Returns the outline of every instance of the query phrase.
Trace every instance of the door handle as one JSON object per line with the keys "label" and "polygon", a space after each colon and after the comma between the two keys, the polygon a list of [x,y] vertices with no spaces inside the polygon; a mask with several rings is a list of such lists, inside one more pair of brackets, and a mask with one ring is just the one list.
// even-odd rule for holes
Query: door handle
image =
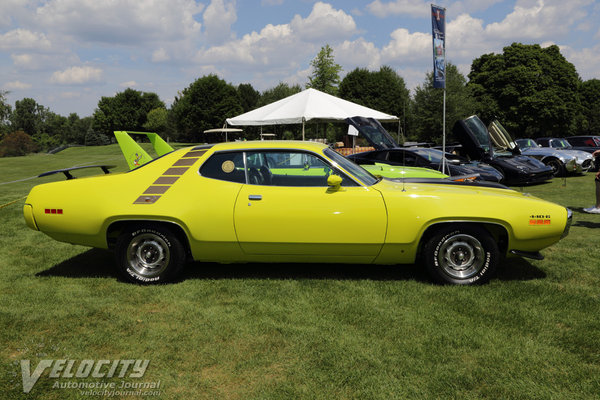
{"label": "door handle", "polygon": [[249,195],[248,198],[250,200],[262,200],[262,195]]}

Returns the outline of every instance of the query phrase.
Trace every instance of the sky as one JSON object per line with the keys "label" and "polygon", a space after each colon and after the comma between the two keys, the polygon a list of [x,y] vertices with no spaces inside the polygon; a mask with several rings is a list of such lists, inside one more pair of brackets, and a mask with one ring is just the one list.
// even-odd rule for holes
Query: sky
{"label": "sky", "polygon": [[[82,117],[92,115],[101,96],[113,96],[127,88],[156,93],[169,106],[177,95],[197,79],[208,74],[215,74],[231,84],[250,83],[256,90],[263,91],[283,82],[305,86],[311,72],[310,63],[325,44],[332,46],[335,61],[343,67],[341,77],[358,67],[377,71],[381,65],[390,66],[403,77],[409,90],[424,83],[426,74],[432,70],[432,50],[430,2],[415,0],[334,0],[330,1],[284,0],[0,0],[0,90],[9,92],[6,99],[11,104],[28,96],[56,113],[66,116],[73,112]],[[557,44],[568,61],[574,64],[582,80],[600,77],[600,1],[586,0],[459,0],[434,3],[446,8],[446,58],[467,76],[472,60],[486,53],[501,53],[503,48],[515,42],[545,46]]]}

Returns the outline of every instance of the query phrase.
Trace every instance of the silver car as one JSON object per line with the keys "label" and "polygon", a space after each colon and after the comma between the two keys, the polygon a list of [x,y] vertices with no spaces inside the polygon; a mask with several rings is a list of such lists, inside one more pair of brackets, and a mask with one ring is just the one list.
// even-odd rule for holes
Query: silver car
{"label": "silver car", "polygon": [[563,176],[569,173],[575,173],[579,174],[587,172],[592,166],[592,158],[591,154],[585,152],[569,150],[560,150],[547,147],[542,147],[532,139],[518,139],[513,141],[511,136],[497,120],[493,120],[488,127],[493,140],[496,145],[512,151],[520,150],[521,154],[535,158],[541,161],[552,168],[554,172],[554,176]]}
{"label": "silver car", "polygon": [[[591,161],[584,166],[584,156],[579,154],[575,154],[569,151],[559,150],[547,147],[541,147],[534,139],[517,139],[515,141],[523,154],[539,159],[547,165],[551,166],[555,172],[555,176],[561,176],[567,173],[585,173],[591,166]],[[585,158],[591,160],[591,155],[587,152]]]}

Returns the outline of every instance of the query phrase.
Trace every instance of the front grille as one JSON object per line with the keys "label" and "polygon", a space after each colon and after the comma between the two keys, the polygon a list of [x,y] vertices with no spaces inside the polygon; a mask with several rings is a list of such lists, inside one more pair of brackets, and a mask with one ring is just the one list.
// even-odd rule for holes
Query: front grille
{"label": "front grille", "polygon": [[590,168],[591,168],[592,162],[592,160],[590,159],[585,159],[582,164],[582,168],[586,170]]}

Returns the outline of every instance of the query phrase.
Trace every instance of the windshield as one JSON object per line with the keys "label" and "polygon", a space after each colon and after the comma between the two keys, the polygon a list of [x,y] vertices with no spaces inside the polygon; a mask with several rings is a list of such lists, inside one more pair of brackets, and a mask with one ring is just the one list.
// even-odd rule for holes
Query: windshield
{"label": "windshield", "polygon": [[324,154],[341,167],[352,174],[357,178],[361,180],[366,186],[370,186],[378,182],[377,178],[361,167],[348,159],[342,156],[338,153],[330,149],[325,149]]}
{"label": "windshield", "polygon": [[420,155],[423,157],[425,157],[428,161],[436,163],[440,163],[442,160],[442,156],[443,152],[441,150],[433,149],[416,148],[410,150]]}
{"label": "windshield", "polygon": [[464,122],[467,126],[472,134],[479,144],[484,151],[488,152],[490,151],[489,136],[487,128],[479,118],[475,117],[476,118],[467,118]]}
{"label": "windshield", "polygon": [[559,148],[570,149],[572,146],[564,139],[552,139],[551,143],[551,147]]}
{"label": "windshield", "polygon": [[531,148],[538,148],[538,146],[536,142],[534,140],[530,139],[517,139],[516,142],[520,149],[525,150]]}

